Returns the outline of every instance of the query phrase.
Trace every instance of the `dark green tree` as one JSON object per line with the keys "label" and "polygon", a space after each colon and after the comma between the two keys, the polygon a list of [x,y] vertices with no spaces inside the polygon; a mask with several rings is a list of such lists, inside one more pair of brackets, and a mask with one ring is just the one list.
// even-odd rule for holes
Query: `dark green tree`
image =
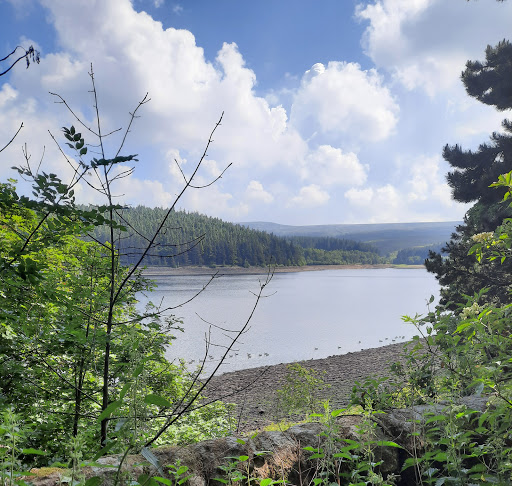
{"label": "dark green tree", "polygon": [[[470,295],[485,287],[489,289],[485,299],[502,303],[510,301],[509,289],[512,284],[512,264],[507,261],[502,265],[497,261],[478,264],[473,256],[467,254],[473,243],[472,236],[479,233],[492,231],[512,214],[510,208],[502,203],[504,189],[498,190],[489,186],[498,179],[499,175],[512,170],[512,123],[506,119],[502,122],[503,133],[492,133],[489,142],[481,144],[476,151],[464,150],[458,145],[444,147],[443,156],[454,169],[448,173],[447,180],[452,190],[452,196],[454,200],[465,203],[475,203],[466,214],[463,224],[459,226],[449,242],[442,248],[441,253],[430,252],[426,265],[428,271],[434,273],[442,286],[442,304],[464,302],[463,294]],[[468,94],[486,104],[494,106],[497,110],[502,111],[512,108],[512,45],[504,40],[494,47],[487,46],[485,62],[468,61],[461,77]]]}

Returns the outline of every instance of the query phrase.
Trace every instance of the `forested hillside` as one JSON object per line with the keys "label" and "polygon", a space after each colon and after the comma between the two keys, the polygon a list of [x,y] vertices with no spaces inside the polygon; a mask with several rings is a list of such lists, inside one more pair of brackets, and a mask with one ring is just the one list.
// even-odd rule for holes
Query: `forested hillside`
{"label": "forested hillside", "polygon": [[[296,266],[311,264],[364,264],[385,263],[384,259],[378,255],[378,250],[371,245],[352,240],[336,238],[320,238],[302,237],[284,238],[196,213],[177,211],[172,212],[155,246],[145,260],[145,265],[159,265],[175,267],[190,265],[223,266],[265,266],[271,263],[279,265]],[[166,210],[159,208],[149,208],[142,206],[119,211],[118,223],[132,226],[136,230],[124,235],[118,243],[124,263],[132,263],[140,256],[147,243],[147,239],[155,233]],[[110,239],[107,227],[95,227],[93,234],[94,238],[103,243]]]}
{"label": "forested hillside", "polygon": [[369,244],[376,248],[381,256],[386,256],[406,248],[420,247],[431,245],[443,244],[449,240],[459,222],[428,222],[404,223],[356,224],[334,224],[322,225],[294,226],[263,222],[247,222],[242,224],[250,228],[289,238],[300,237],[328,237],[335,239],[355,240]]}

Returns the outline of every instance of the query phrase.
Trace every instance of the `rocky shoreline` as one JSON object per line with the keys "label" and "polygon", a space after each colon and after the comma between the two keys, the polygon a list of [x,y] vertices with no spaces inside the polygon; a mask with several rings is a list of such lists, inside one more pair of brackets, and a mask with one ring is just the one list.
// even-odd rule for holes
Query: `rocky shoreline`
{"label": "rocky shoreline", "polygon": [[[280,364],[271,366],[255,368],[226,373],[213,378],[205,391],[209,399],[227,396],[224,401],[237,404],[236,415],[240,422],[239,430],[245,432],[258,429],[279,420],[279,412],[276,408],[277,398],[276,391],[283,385],[287,369],[287,364]],[[367,376],[389,376],[389,367],[393,362],[405,360],[404,348],[408,343],[400,343],[319,359],[313,359],[300,362],[302,366],[318,371],[325,382],[329,387],[319,394],[320,399],[329,399],[332,409],[346,407],[349,402],[352,389],[355,382],[364,380]]]}
{"label": "rocky shoreline", "polygon": [[[144,275],[148,277],[163,275],[189,276],[190,275],[213,275],[217,273],[220,275],[265,275],[269,273],[269,267],[249,267],[249,268],[230,266],[222,267],[188,266],[175,268],[171,267],[155,266],[149,266],[144,269]],[[409,265],[377,264],[373,265],[367,264],[349,264],[345,265],[317,265],[295,266],[281,266],[271,268],[271,273],[286,273],[316,271],[335,270],[374,269],[392,268],[411,269],[424,268],[424,265]]]}

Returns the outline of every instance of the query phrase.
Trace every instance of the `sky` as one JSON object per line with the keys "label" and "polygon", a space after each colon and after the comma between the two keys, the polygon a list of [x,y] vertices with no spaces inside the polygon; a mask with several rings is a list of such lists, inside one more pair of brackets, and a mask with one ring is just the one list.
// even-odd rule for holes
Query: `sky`
{"label": "sky", "polygon": [[[27,68],[20,62],[0,80],[0,147],[9,140],[23,121],[24,127],[13,143],[0,154],[0,181],[17,175],[10,167],[23,164],[25,146],[32,165],[41,163],[41,170],[70,178],[71,169],[53,137],[70,156],[60,127],[81,126],[51,92],[61,95],[86,126],[95,127],[90,70],[94,73],[103,133],[123,128],[106,138],[107,156],[115,156],[134,109],[147,92],[150,100],[139,109],[121,154],[139,154],[132,176],[118,179],[112,188],[122,204],[169,207],[183,188],[183,174],[191,175],[205,148],[210,132],[223,115],[214,140],[192,184],[204,189],[189,189],[178,203],[178,207],[235,222],[266,221],[292,225],[442,221],[460,221],[469,206],[453,202],[444,176],[450,168],[441,155],[446,143],[474,150],[509,116],[468,97],[459,78],[467,60],[485,60],[485,47],[512,37],[512,1],[476,0],[131,0],[0,0],[0,54],[7,54],[18,45],[38,48],[42,61]],[[105,203],[85,183],[75,191],[81,203]],[[91,157],[97,140],[82,126]],[[209,185],[228,165],[228,169],[216,183]]]}

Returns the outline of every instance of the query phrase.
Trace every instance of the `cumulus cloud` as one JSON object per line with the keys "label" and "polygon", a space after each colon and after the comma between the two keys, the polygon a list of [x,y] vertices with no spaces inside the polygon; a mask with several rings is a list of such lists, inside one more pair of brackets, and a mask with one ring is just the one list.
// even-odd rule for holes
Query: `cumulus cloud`
{"label": "cumulus cloud", "polygon": [[407,194],[407,200],[411,203],[430,200],[435,201],[446,207],[452,207],[456,204],[451,198],[451,191],[446,181],[445,176],[441,169],[442,160],[440,155],[432,156],[420,156],[409,163],[409,177],[407,183],[409,190]]}
{"label": "cumulus cloud", "polygon": [[192,191],[188,192],[180,203],[180,207],[185,207],[189,210],[195,211],[212,216],[221,217],[230,220],[238,221],[244,218],[248,213],[250,208],[245,202],[237,202],[231,193],[223,191],[221,187],[213,185],[205,189]]}
{"label": "cumulus cloud", "polygon": [[[88,125],[95,124],[88,72],[92,60],[96,81],[103,128],[107,131],[125,126],[136,103],[147,91],[151,100],[141,109],[142,121],[136,120],[125,147],[127,154],[151,150],[151,157],[146,157],[144,169],[157,177],[181,177],[173,159],[176,154],[181,163],[200,160],[209,135],[224,110],[225,114],[209,151],[218,163],[207,157],[203,164],[204,181],[210,176],[217,176],[226,165],[234,163],[230,173],[234,176],[250,167],[252,172],[269,170],[276,166],[293,167],[308,154],[307,142],[289,125],[286,110],[279,104],[271,107],[266,99],[255,94],[256,74],[248,68],[236,44],[223,43],[213,63],[206,60],[203,49],[197,46],[192,32],[171,28],[165,29],[145,12],[136,12],[130,0],[79,0],[70,4],[62,0],[40,0],[48,10],[50,19],[56,30],[60,51],[46,55],[37,69],[14,73],[13,78],[17,91],[7,86],[0,92],[4,103],[17,92],[25,93],[26,101],[31,100],[44,134],[49,126],[57,129],[63,124],[59,119],[69,115],[61,105],[55,105],[47,91],[58,92],[68,101]],[[4,111],[0,115],[1,127],[27,120],[26,112],[21,113],[18,106],[17,113]],[[169,171],[162,172],[157,166],[162,155],[168,162]],[[37,141],[41,146],[50,142],[43,136]],[[217,197],[224,208],[230,199]],[[95,143],[90,134],[86,142]],[[75,23],[77,16],[84,20]]]}
{"label": "cumulus cloud", "polygon": [[[485,48],[480,39],[487,38],[489,43],[495,43],[509,35],[512,6],[506,3],[493,5],[482,2],[447,2],[440,0],[378,0],[374,3],[358,5],[355,16],[368,24],[362,42],[366,52],[377,65],[391,72],[395,78],[408,89],[423,89],[432,97],[438,92],[451,88],[459,82],[458,78],[467,60],[480,58]],[[485,35],[473,35],[476,30]]]}
{"label": "cumulus cloud", "polygon": [[304,136],[309,137],[317,131],[336,140],[342,139],[344,135],[354,140],[377,141],[385,139],[392,134],[398,119],[399,108],[388,88],[384,86],[381,76],[373,69],[364,72],[357,63],[336,62],[328,62],[327,68],[322,64],[316,64],[303,76],[301,84],[294,98],[291,113],[291,122]]}
{"label": "cumulus cloud", "polygon": [[370,215],[367,222],[394,222],[402,220],[404,207],[399,194],[396,188],[389,183],[375,189],[371,188],[361,189],[361,190],[353,188],[345,192],[345,197],[348,201],[350,205],[356,208],[356,215],[361,209],[364,214]]}
{"label": "cumulus cloud", "polygon": [[258,203],[259,202],[267,204],[271,203],[274,199],[273,195],[266,191],[261,183],[255,180],[251,180],[248,185],[245,192],[246,198],[250,200]]}
{"label": "cumulus cloud", "polygon": [[[484,46],[480,43],[476,56],[467,56],[465,36],[455,49],[447,39],[450,21],[455,26],[453,11],[473,11],[479,2],[463,2],[460,9],[439,0],[376,0],[358,9],[359,20],[367,23],[365,48],[376,64],[376,69],[363,70],[359,64],[335,61],[314,65],[302,76],[287,76],[286,87],[264,90],[257,86],[256,72],[247,65],[242,52],[234,42],[208,47],[218,52],[208,59],[192,33],[184,29],[166,28],[147,13],[135,11],[139,3],[128,0],[39,0],[56,32],[56,52],[44,52],[41,64],[28,70],[18,68],[0,89],[0,142],[9,140],[23,120],[25,127],[14,145],[1,154],[14,162],[0,165],[1,175],[7,175],[6,168],[20,162],[20,144],[27,139],[34,148],[32,161],[37,159],[46,146],[45,170],[69,170],[46,131],[49,127],[58,138],[58,129],[73,118],[62,105],[56,105],[47,91],[57,92],[67,99],[86,124],[94,127],[94,111],[88,72],[93,62],[103,127],[106,132],[128,124],[129,114],[147,91],[152,101],[141,107],[122,152],[141,155],[134,177],[127,179],[140,203],[162,205],[177,193],[185,182],[173,159],[177,159],[186,176],[191,174],[221,113],[225,113],[195,182],[204,185],[219,175],[228,164],[234,164],[217,185],[202,192],[193,190],[182,202],[184,207],[229,219],[258,218],[264,213],[285,223],[307,216],[313,221],[332,222],[333,213],[343,220],[349,217],[357,221],[368,221],[368,215],[415,220],[431,202],[447,208],[449,200],[441,165],[429,159],[410,158],[410,170],[403,170],[399,181],[390,167],[398,153],[415,154],[420,145],[423,152],[432,153],[448,141],[465,143],[478,130],[484,134],[490,117],[477,117],[475,124],[468,124],[475,113],[472,105],[465,113],[459,98],[449,97],[453,104],[439,116],[438,105],[422,95],[421,121],[417,115],[419,97],[402,89],[427,89],[436,94],[455,58],[482,58]],[[105,141],[109,150],[122,140],[122,131]],[[496,36],[500,36],[503,23],[497,22]],[[386,69],[396,78],[390,85]],[[498,6],[509,9],[512,3],[506,1]],[[398,130],[405,130],[400,138],[392,136]],[[169,11],[178,3],[165,2]],[[86,136],[87,143],[96,143],[90,134]],[[441,16],[443,9],[448,13],[446,23]],[[437,25],[442,41],[435,40]],[[86,198],[87,190],[79,191]]]}
{"label": "cumulus cloud", "polygon": [[368,167],[361,164],[358,159],[357,155],[353,152],[345,153],[339,148],[335,148],[329,145],[321,145],[315,150],[309,153],[305,159],[300,171],[300,175],[303,180],[307,180],[315,182],[321,185],[358,185],[363,184],[366,180]]}
{"label": "cumulus cloud", "polygon": [[310,184],[312,185],[305,186],[301,188],[298,195],[291,198],[288,205],[293,206],[305,208],[310,208],[314,207],[321,206],[327,203],[330,197],[328,193],[315,184]]}

